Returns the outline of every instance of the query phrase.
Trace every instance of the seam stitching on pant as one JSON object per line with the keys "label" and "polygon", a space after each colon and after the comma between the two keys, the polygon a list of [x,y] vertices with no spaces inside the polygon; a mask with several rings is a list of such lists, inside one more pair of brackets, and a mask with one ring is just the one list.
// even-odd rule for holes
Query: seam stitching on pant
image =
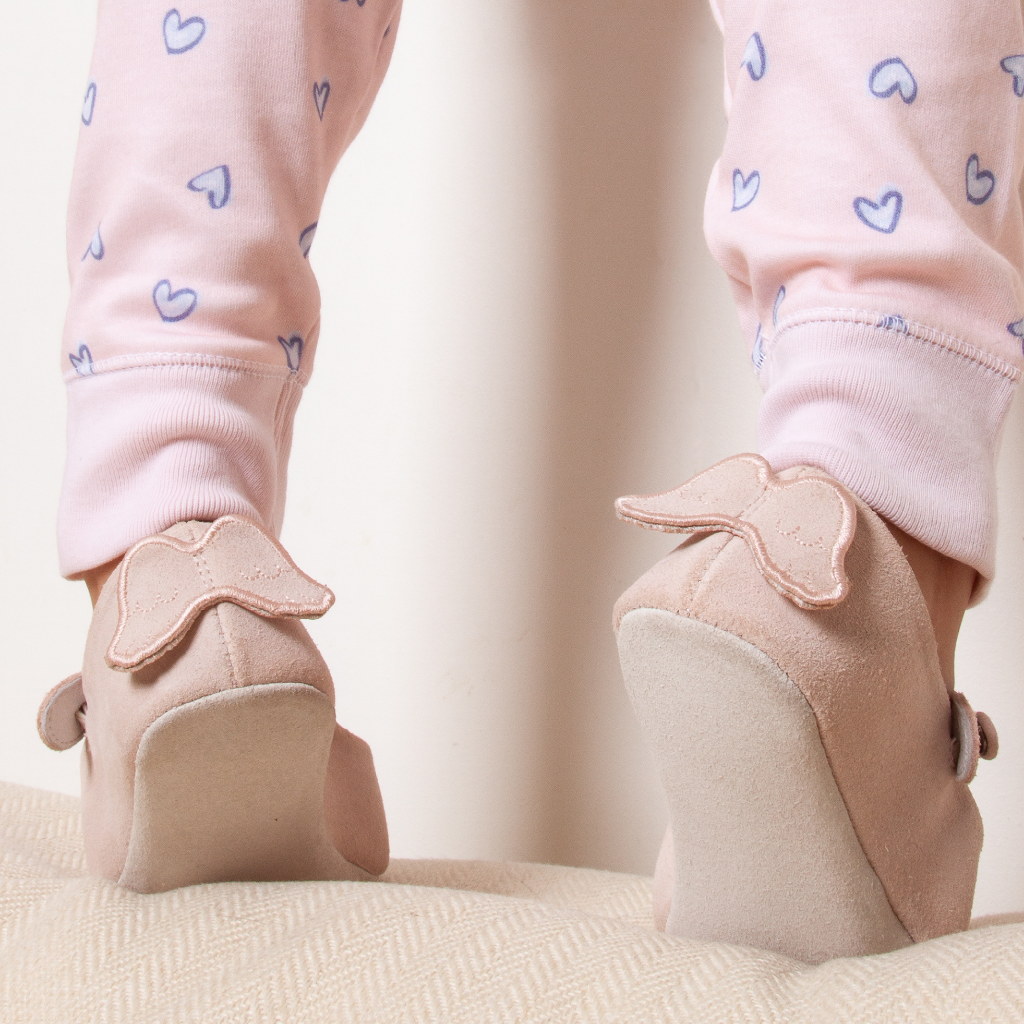
{"label": "seam stitching on pant", "polygon": [[932,345],[975,364],[988,371],[1018,383],[1022,375],[1020,370],[996,356],[992,355],[961,339],[944,333],[935,328],[891,314],[862,310],[839,308],[820,308],[789,316],[783,319],[771,340],[766,345],[766,360],[783,334],[797,327],[818,323],[843,324],[867,327],[905,336],[920,342]]}
{"label": "seam stitching on pant", "polygon": [[294,381],[304,387],[309,381],[308,374],[268,364],[229,357],[200,354],[152,353],[129,357],[125,356],[115,357],[92,364],[91,373],[80,374],[73,370],[63,374],[63,380],[68,385],[87,380],[92,377],[133,370],[159,369],[173,367],[212,369],[229,373],[284,382]]}

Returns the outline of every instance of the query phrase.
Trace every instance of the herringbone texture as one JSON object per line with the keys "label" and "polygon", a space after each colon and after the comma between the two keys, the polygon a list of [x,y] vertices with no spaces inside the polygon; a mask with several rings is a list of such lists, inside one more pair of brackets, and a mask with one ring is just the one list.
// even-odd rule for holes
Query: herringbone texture
{"label": "herringbone texture", "polygon": [[812,969],[778,956],[721,944],[702,944],[667,938],[651,930],[648,880],[610,873],[534,865],[441,861],[396,861],[385,883],[214,884],[145,897],[84,877],[76,800],[0,783],[0,1021],[9,1022],[240,1024],[342,1024],[540,1022],[659,1022],[827,1024],[963,1024],[1024,1021],[1024,924],[988,927],[880,957],[835,961]]}

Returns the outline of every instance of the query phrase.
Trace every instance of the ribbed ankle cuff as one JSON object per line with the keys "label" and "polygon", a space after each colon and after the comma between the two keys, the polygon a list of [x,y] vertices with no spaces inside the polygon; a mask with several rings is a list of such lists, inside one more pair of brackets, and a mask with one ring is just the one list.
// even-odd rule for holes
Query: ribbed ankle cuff
{"label": "ribbed ankle cuff", "polygon": [[802,315],[799,322],[783,326],[766,348],[760,378],[765,391],[758,424],[759,450],[776,471],[800,464],[816,465],[842,482],[879,514],[931,548],[974,567],[987,582],[993,577],[996,525],[995,467],[1001,428],[1020,374],[1017,369],[960,341],[908,321],[833,310]]}
{"label": "ribbed ankle cuff", "polygon": [[213,356],[154,353],[90,363],[90,373],[68,375],[68,453],[58,515],[58,543],[61,573],[70,579],[120,556],[135,542],[185,519],[209,521],[229,512],[251,517],[276,535],[281,528],[293,419],[307,378],[283,367]]}

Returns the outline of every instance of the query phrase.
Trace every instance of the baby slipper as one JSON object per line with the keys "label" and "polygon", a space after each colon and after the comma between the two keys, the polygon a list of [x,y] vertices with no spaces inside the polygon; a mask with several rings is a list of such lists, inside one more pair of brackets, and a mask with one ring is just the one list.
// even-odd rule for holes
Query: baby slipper
{"label": "baby slipper", "polygon": [[690,535],[686,541],[624,593],[615,607],[615,623],[625,683],[669,798],[670,824],[655,889],[670,889],[666,931],[687,938],[735,942],[791,955],[807,962],[884,952],[968,927],[982,839],[981,819],[968,788],[980,756],[994,757],[997,743],[992,724],[944,686],[928,611],[907,559],[881,519],[842,485],[819,471],[801,467],[775,474],[759,455],[742,455],[723,461],[668,494],[618,499],[619,517],[649,528]]}
{"label": "baby slipper", "polygon": [[299,619],[320,617],[332,606],[334,594],[299,570],[281,546],[252,521],[231,514],[209,523],[185,522],[135,544],[103,588],[96,603],[81,672],[58,685],[45,699],[39,713],[40,736],[53,749],[67,749],[85,737],[82,761],[82,813],[88,872],[139,892],[158,892],[204,882],[255,880],[367,880],[385,871],[388,863],[387,827],[369,746],[335,723],[334,690],[329,670]]}

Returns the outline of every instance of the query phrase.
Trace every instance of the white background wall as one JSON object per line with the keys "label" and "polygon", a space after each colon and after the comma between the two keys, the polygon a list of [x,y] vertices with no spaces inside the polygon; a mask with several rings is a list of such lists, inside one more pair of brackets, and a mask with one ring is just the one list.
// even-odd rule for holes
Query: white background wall
{"label": "white background wall", "polygon": [[[674,544],[616,522],[610,504],[619,493],[666,489],[720,458],[752,447],[757,397],[724,279],[705,252],[700,226],[703,188],[722,136],[720,41],[701,0],[524,0],[498,5],[466,0],[408,0],[392,69],[369,121],[331,184],[313,257],[325,299],[317,372],[298,415],[285,542],[302,567],[337,591],[337,607],[312,629],[336,675],[340,721],[372,742],[398,855],[530,859],[650,872],[665,818],[660,792],[622,692],[609,618],[616,595]],[[94,0],[38,0],[6,10],[0,41],[0,210],[0,294],[5,322],[0,410],[3,432],[0,778],[75,793],[78,753],[52,754],[34,736],[38,698],[77,666],[90,613],[84,587],[58,579],[53,537],[63,444],[63,391],[58,340],[66,294],[63,218],[95,12]],[[987,604],[968,615],[958,661],[960,688],[999,725],[1004,750],[974,784],[988,833],[975,912],[1024,910],[1024,712],[1019,696],[1024,634],[1024,414],[1018,402],[1007,426],[1002,465],[1000,574]]]}

